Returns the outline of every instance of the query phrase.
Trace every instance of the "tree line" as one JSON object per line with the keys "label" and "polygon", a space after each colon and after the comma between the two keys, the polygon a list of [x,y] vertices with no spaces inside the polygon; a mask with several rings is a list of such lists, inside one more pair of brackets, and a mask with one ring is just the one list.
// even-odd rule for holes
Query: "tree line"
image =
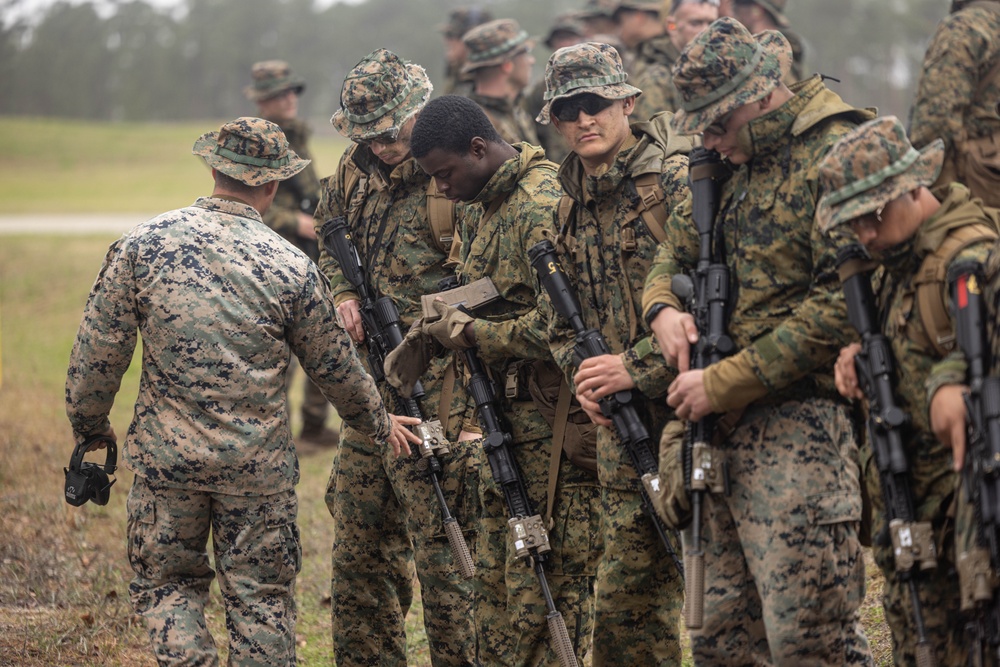
{"label": "tree line", "polygon": [[[314,119],[327,119],[339,105],[339,88],[350,67],[380,45],[426,67],[434,83],[441,83],[444,67],[440,27],[450,9],[475,0],[377,0],[317,7],[312,0],[182,0],[175,9],[163,9],[139,0],[115,0],[101,4],[57,2],[34,20],[4,20],[0,30],[0,114],[50,116],[102,120],[153,121],[227,118],[251,112],[252,106],[242,95],[253,62],[274,58],[286,59],[309,85],[301,101],[301,114]],[[880,111],[906,117],[924,52],[937,22],[946,14],[950,0],[792,0],[787,14],[806,43],[806,71],[824,73],[840,81],[830,85],[854,105],[879,107]],[[514,17],[541,42],[556,15],[583,6],[583,0],[478,0],[498,17]],[[541,78],[548,52],[539,42],[535,75]],[[0,9],[15,10],[26,0],[2,0]]]}

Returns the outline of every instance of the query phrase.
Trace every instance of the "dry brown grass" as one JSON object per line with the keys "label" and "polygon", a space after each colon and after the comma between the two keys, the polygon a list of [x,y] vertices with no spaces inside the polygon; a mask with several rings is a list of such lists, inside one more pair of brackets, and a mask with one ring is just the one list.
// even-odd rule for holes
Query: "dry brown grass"
{"label": "dry brown grass", "polygon": [[[64,416],[62,392],[66,362],[87,293],[110,237],[3,237],[0,246],[0,284],[2,291],[2,384],[0,388],[0,666],[79,665],[109,667],[154,664],[143,629],[131,612],[127,596],[131,573],[125,555],[125,500],[132,477],[122,474],[107,506],[68,507],[62,499],[63,472],[71,450],[69,427]],[[329,595],[331,523],[323,498],[333,454],[322,452],[304,459],[299,489],[303,566],[297,588],[299,663],[307,665],[333,665]],[[879,664],[890,664],[889,643],[878,598],[881,578],[869,563],[869,597],[863,609],[863,620]],[[407,631],[411,638],[409,661],[411,665],[429,665],[429,656],[421,625],[420,607],[412,609]],[[126,432],[138,376],[133,363],[112,418],[118,434]],[[214,589],[208,622],[224,654],[225,634],[218,592]]]}

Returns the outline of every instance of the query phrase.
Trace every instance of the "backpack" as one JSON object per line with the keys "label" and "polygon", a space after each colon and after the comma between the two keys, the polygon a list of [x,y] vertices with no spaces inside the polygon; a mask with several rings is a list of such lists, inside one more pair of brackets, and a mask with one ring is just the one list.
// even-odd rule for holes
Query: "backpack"
{"label": "backpack", "polygon": [[[448,256],[454,239],[455,231],[455,205],[438,190],[435,179],[429,178],[426,196],[426,205],[433,243],[444,255]],[[352,156],[344,161],[345,171],[344,201],[348,203],[347,208],[349,220],[353,223],[360,210],[367,193],[367,182],[370,177],[362,171],[354,161]]]}
{"label": "backpack", "polygon": [[954,328],[946,299],[947,290],[947,268],[960,252],[971,245],[979,242],[996,240],[1000,226],[1000,211],[986,208],[985,212],[993,219],[993,226],[983,223],[973,223],[951,229],[938,248],[925,257],[913,280],[912,294],[906,298],[915,300],[919,308],[922,331],[919,335],[925,347],[942,357],[954,350],[956,342]]}

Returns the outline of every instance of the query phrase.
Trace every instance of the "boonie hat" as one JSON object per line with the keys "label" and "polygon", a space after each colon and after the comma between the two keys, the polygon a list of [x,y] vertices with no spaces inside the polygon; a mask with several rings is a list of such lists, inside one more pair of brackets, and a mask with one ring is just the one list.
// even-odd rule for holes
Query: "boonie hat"
{"label": "boonie hat", "polygon": [[819,179],[823,194],[817,207],[816,215],[821,231],[826,232],[836,226],[877,210],[881,206],[912,190],[933,184],[940,172],[944,156],[944,143],[939,138],[919,151],[912,146],[899,119],[893,116],[886,116],[869,121],[859,126],[834,144],[820,164]]}
{"label": "boonie hat", "polygon": [[223,125],[220,130],[206,133],[197,139],[192,149],[193,154],[204,158],[209,166],[249,186],[258,186],[271,181],[288,179],[304,169],[311,161],[299,157],[289,146],[287,139],[278,125],[260,118],[240,117]]}
{"label": "boonie hat", "polygon": [[514,19],[498,19],[472,28],[461,38],[468,52],[466,61],[461,70],[463,74],[485,67],[499,65],[532,48],[535,43]]}
{"label": "boonie hat", "polygon": [[394,53],[383,48],[378,48],[354,66],[345,79],[341,94],[341,108],[331,116],[331,123],[343,135],[354,141],[361,141],[388,134],[394,138],[403,124],[428,101],[433,87],[423,67],[412,63],[405,62]]}
{"label": "boonie hat", "polygon": [[455,39],[459,39],[472,28],[483,23],[493,20],[493,14],[487,9],[476,6],[470,6],[453,9],[449,14],[448,21],[438,27],[444,36]]}
{"label": "boonie hat", "polygon": [[752,35],[739,21],[730,17],[724,17],[716,20],[687,45],[673,68],[673,81],[681,99],[681,107],[672,118],[673,128],[680,134],[697,134],[729,112],[760,99],[776,88],[791,65],[792,55],[790,44],[780,32],[771,30]]}
{"label": "boonie hat", "polygon": [[579,10],[576,14],[577,18],[584,20],[601,17],[612,18],[619,5],[619,0],[587,0],[583,9]]}
{"label": "boonie hat", "polygon": [[626,83],[628,76],[624,69],[620,55],[614,47],[606,43],[586,42],[565,47],[553,52],[547,63],[545,73],[545,104],[536,119],[541,124],[549,124],[552,104],[558,100],[586,93],[593,93],[607,99],[622,99],[641,94],[641,90]]}
{"label": "boonie hat", "polygon": [[305,90],[305,83],[303,79],[292,72],[287,62],[279,60],[270,60],[255,63],[251,69],[252,84],[244,88],[244,94],[250,101],[263,101],[276,96],[288,90],[293,90],[299,95]]}

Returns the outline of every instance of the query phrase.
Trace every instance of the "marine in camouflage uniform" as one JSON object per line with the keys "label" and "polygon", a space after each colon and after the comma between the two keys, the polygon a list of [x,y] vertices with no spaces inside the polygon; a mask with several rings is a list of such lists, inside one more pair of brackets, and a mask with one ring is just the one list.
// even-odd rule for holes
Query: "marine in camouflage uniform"
{"label": "marine in camouflage uniform", "polygon": [[[315,261],[318,257],[318,248],[311,218],[319,199],[320,186],[308,147],[308,138],[311,132],[308,124],[297,118],[297,98],[305,89],[305,82],[294,73],[286,62],[278,60],[256,62],[251,71],[253,83],[244,89],[245,96],[258,105],[258,116],[277,124],[283,131],[291,149],[302,158],[311,161],[305,169],[280,183],[274,200],[263,217],[265,224],[308,255]],[[300,445],[335,446],[339,437],[337,432],[325,426],[329,404],[317,386],[305,376],[301,415],[303,424],[299,439]],[[295,374],[293,370],[288,376],[289,384]]]}
{"label": "marine in camouflage uniform", "polygon": [[[919,576],[917,586],[927,635],[938,665],[965,665],[968,661],[964,623],[960,623],[960,596],[954,580],[956,564],[953,541],[955,497],[959,481],[952,465],[952,451],[933,434],[928,419],[929,400],[925,384],[946,351],[933,344],[939,333],[925,329],[927,314],[921,313],[922,299],[914,297],[914,286],[926,256],[937,251],[955,230],[983,223],[983,238],[962,243],[948,266],[967,261],[983,262],[997,237],[993,224],[963,185],[953,184],[946,199],[940,203],[927,188],[934,182],[943,160],[943,144],[938,140],[919,153],[910,144],[902,125],[893,116],[867,122],[833,146],[820,166],[820,183],[824,193],[817,212],[817,222],[825,231],[847,222],[884,270],[875,287],[883,333],[891,345],[896,364],[894,391],[895,402],[912,419],[904,439],[917,522],[931,522],[938,555],[937,569]],[[862,451],[862,464],[874,510],[874,556],[885,576],[883,603],[892,634],[895,663],[899,666],[917,664],[917,636],[908,584],[898,580],[878,472],[870,444]],[[838,389],[848,399],[861,399],[853,359],[860,347],[857,343],[843,350],[835,370]],[[941,312],[947,312],[947,283],[939,284]]]}
{"label": "marine in camouflage uniform", "polygon": [[516,21],[509,19],[498,19],[473,28],[462,39],[468,50],[468,57],[462,71],[474,79],[474,90],[468,97],[477,103],[484,111],[505,142],[513,144],[524,141],[535,145],[539,143],[534,123],[522,105],[521,94],[530,82],[532,65],[536,61],[531,53],[534,43]]}
{"label": "marine in camouflage uniform", "polygon": [[671,215],[643,296],[643,309],[669,362],[680,364],[680,374],[669,389],[668,401],[682,419],[696,420],[711,413],[743,412],[731,432],[718,446],[728,466],[731,494],[706,494],[703,519],[705,580],[704,626],[691,632],[693,656],[697,664],[869,664],[872,657],[857,614],[864,596],[865,572],[858,532],[861,509],[857,444],[847,410],[833,387],[833,360],[849,339],[845,305],[835,271],[835,249],[812,222],[818,196],[818,163],[832,144],[872,114],[849,107],[816,76],[790,90],[780,82],[791,52],[779,32],[765,32],[754,38],[737,20],[718,19],[688,46],[674,70],[674,81],[683,99],[682,109],[673,117],[674,129],[685,134],[702,133],[705,147],[723,154],[735,170],[721,188],[716,229],[730,274],[729,334],[740,351],[705,370],[690,370],[685,362],[696,327],[671,289],[672,276],[694,269],[699,255],[699,239],[691,217],[690,201]]}
{"label": "marine in camouflage uniform", "polygon": [[455,8],[449,14],[447,22],[440,27],[445,47],[445,61],[444,84],[440,88],[441,94],[456,94],[467,96],[472,92],[473,86],[471,78],[461,71],[467,57],[467,50],[461,39],[469,29],[486,22],[493,20],[493,14],[487,9],[476,6]]}
{"label": "marine in camouflage uniform", "polygon": [[[558,387],[561,375],[549,352],[546,322],[537,309],[539,287],[526,250],[552,234],[555,210],[561,195],[555,167],[539,148],[524,143],[511,146],[503,141],[474,102],[455,97],[434,99],[422,112],[413,132],[412,151],[418,162],[436,181],[443,194],[470,203],[463,218],[458,273],[463,285],[488,276],[497,288],[501,299],[476,310],[473,317],[450,307],[440,323],[427,327],[446,348],[475,347],[499,384],[500,408],[512,429],[512,451],[523,477],[532,506],[546,521],[552,551],[545,558],[546,577],[557,608],[564,618],[579,662],[590,650],[593,615],[592,593],[601,538],[597,526],[600,509],[599,487],[593,473],[574,465],[559,444],[553,452],[553,430],[534,403],[529,383]],[[480,664],[529,666],[559,664],[550,646],[546,604],[536,574],[528,563],[516,557],[507,522],[507,510],[501,488],[486,471],[479,487],[482,513],[476,550],[477,586],[476,621],[479,633]],[[549,478],[553,455],[559,458],[556,481]],[[547,397],[554,406],[557,399],[550,390]],[[482,470],[489,469],[483,452]]]}
{"label": "marine in camouflage uniform", "polygon": [[[560,167],[558,180],[573,202],[566,221],[559,220],[562,264],[575,284],[586,324],[601,331],[612,353],[586,360],[577,370],[573,359],[574,335],[567,322],[557,319],[546,299],[550,324],[550,345],[556,361],[571,380],[579,401],[592,414],[599,413],[595,400],[616,391],[634,388],[651,433],[656,433],[670,416],[662,398],[672,377],[641,316],[640,303],[643,283],[659,242],[645,217],[636,215],[641,206],[634,182],[644,174],[658,174],[667,211],[685,199],[689,142],[669,131],[669,113],[648,122],[628,123],[638,89],[628,85],[619,55],[610,45],[589,43],[564,48],[551,56],[546,68],[546,105],[537,120],[554,123],[575,150]],[[597,433],[597,461],[602,507],[599,530],[604,540],[597,571],[593,649],[593,665],[680,664],[679,618],[683,592],[682,579],[661,544],[649,518],[642,511],[638,476],[617,436],[606,420]],[[579,142],[580,133],[600,133],[599,141]],[[608,105],[600,110],[589,105]]]}
{"label": "marine in camouflage uniform", "polygon": [[[335,522],[332,589],[333,636],[337,665],[406,664],[404,619],[411,603],[414,564],[419,577],[427,636],[434,665],[465,665],[474,661],[475,645],[471,584],[461,578],[452,559],[432,485],[414,460],[394,460],[351,428],[343,430],[338,461],[328,484],[327,503]],[[431,85],[423,69],[379,48],[357,64],[346,77],[341,94],[342,107],[331,118],[335,128],[354,142],[344,154],[335,174],[326,180],[316,216],[317,226],[337,216],[345,216],[374,298],[390,297],[398,310],[404,331],[421,314],[420,295],[437,291],[439,282],[448,275],[444,265],[447,256],[432,237],[428,209],[428,178],[409,154],[409,137],[416,114],[430,96]],[[429,420],[438,414],[451,446],[451,453],[443,457],[442,488],[451,511],[463,528],[473,527],[477,470],[471,448],[458,441],[466,400],[463,388],[448,371],[452,356],[437,357],[423,380],[422,411]],[[333,258],[322,250],[319,265],[329,279],[337,308],[356,343],[364,343],[357,312],[359,298]],[[395,400],[388,385],[379,386],[388,403]]]}
{"label": "marine in camouflage uniform", "polygon": [[218,172],[214,194],[140,224],[111,245],[90,295],[71,356],[66,385],[67,411],[77,441],[99,433],[114,439],[108,415],[141,333],[143,362],[135,415],[125,441],[123,464],[137,475],[128,499],[128,556],[135,575],[129,590],[134,611],[144,618],[159,665],[218,664],[218,655],[203,616],[213,576],[206,548],[210,531],[228,628],[230,664],[294,666],[296,659],[294,582],[302,561],[295,490],[300,471],[289,427],[284,388],[290,352],[335,404],[346,422],[384,449],[392,427],[379,396],[338,319],[328,290],[313,261],[264,226],[260,214],[273,196],[273,181],[288,178],[307,166],[288,146],[278,126],[256,118],[239,118],[198,139],[193,150]]}
{"label": "marine in camouflage uniform", "polygon": [[672,80],[672,69],[683,49],[694,35],[718,18],[718,0],[665,0],[664,10],[667,33],[642,43],[639,47],[636,60],[630,73],[630,77],[634,85],[644,91],[638,99],[634,116],[638,119],[647,119],[664,110],[675,112],[679,107],[679,98]]}
{"label": "marine in camouflage uniform", "polygon": [[[973,194],[983,199],[988,206],[1000,207],[1000,155],[997,151],[1000,143],[1000,3],[993,0],[981,0],[973,2],[956,2],[952,13],[941,22],[925,55],[922,74],[911,111],[909,132],[914,145],[920,148],[939,138],[945,142],[945,163],[933,190],[946,189],[953,180],[969,184],[978,176],[990,185],[982,187],[973,186]],[[983,151],[983,163],[975,167],[967,164],[964,158],[966,151]],[[983,146],[966,146],[966,141],[981,141]],[[986,164],[992,168],[992,173],[986,172]]]}

